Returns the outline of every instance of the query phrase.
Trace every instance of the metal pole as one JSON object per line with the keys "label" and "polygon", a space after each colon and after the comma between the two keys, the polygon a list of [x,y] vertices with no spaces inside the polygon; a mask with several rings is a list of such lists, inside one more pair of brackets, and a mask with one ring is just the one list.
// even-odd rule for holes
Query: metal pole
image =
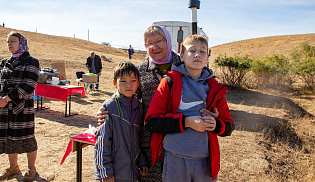
{"label": "metal pole", "polygon": [[197,7],[191,7],[193,8],[189,8],[191,9],[191,13],[192,27],[192,34],[197,34]]}

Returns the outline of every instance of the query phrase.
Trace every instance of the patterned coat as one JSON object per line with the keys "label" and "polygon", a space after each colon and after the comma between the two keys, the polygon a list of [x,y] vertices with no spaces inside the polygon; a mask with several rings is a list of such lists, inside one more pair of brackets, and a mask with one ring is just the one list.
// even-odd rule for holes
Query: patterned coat
{"label": "patterned coat", "polygon": [[[154,95],[156,90],[158,87],[163,76],[161,71],[160,71],[158,66],[152,62],[147,60],[136,66],[139,70],[140,83],[137,94],[142,100],[143,115],[142,116],[143,122],[146,115],[151,101]],[[152,165],[152,161],[150,147],[150,140],[151,134],[144,127],[142,122],[141,130],[140,135],[140,141],[141,147],[146,151],[144,151],[150,166]],[[145,177],[141,176],[141,181],[154,182],[163,181],[161,176],[162,172],[162,162],[158,162],[149,172],[149,175]],[[180,58],[176,53],[172,52],[172,60],[171,58],[172,63],[179,62]],[[168,70],[170,72],[171,65]]]}
{"label": "patterned coat", "polygon": [[0,75],[0,81],[1,87],[0,92],[0,96],[4,96],[8,95],[11,100],[4,108],[0,108],[0,142],[5,142],[7,138],[14,140],[21,140],[30,138],[34,137],[34,112],[35,114],[34,106],[33,93],[37,84],[39,76],[39,63],[37,59],[30,56],[29,52],[26,52],[17,58],[13,58],[13,57],[2,60],[0,67],[1,74]]}

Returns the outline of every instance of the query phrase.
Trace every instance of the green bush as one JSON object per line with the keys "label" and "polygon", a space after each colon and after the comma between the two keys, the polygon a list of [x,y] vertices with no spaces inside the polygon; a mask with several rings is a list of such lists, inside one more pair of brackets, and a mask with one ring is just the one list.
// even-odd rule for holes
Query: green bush
{"label": "green bush", "polygon": [[289,72],[290,70],[290,62],[288,58],[282,55],[273,55],[271,56],[266,56],[262,59],[258,59],[253,61],[251,70],[257,75],[258,79],[256,80],[260,83],[256,83],[262,88],[275,87],[286,87],[291,86],[292,82]]}
{"label": "green bush", "polygon": [[291,54],[292,60],[291,67],[291,71],[299,76],[303,81],[309,90],[310,89],[315,90],[315,46],[310,46],[307,42],[303,42],[301,45],[301,50],[297,51],[297,50],[292,52]]}
{"label": "green bush", "polygon": [[235,57],[222,57],[222,55],[219,55],[215,60],[214,62],[220,67],[223,74],[223,83],[229,84],[235,86],[242,86],[244,77],[251,67],[251,64],[253,60],[248,57],[248,55],[242,57],[238,55],[235,55]]}

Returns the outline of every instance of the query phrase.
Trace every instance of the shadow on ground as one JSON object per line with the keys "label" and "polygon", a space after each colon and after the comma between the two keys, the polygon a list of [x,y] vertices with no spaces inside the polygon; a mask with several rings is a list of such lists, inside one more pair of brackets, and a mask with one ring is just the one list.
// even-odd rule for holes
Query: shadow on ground
{"label": "shadow on ground", "polygon": [[36,113],[36,118],[41,118],[60,123],[70,126],[73,126],[82,128],[86,128],[89,124],[94,123],[95,123],[95,127],[97,124],[97,120],[96,116],[94,117],[87,115],[80,114],[72,116],[66,117],[64,112],[54,111],[55,110],[46,109],[48,110],[44,110],[38,111]]}
{"label": "shadow on ground", "polygon": [[302,117],[306,116],[311,117],[315,117],[310,113],[308,112],[290,99],[285,97],[271,95],[245,89],[240,88],[234,89],[236,88],[229,88],[230,92],[226,96],[227,101],[231,103],[238,104],[240,104],[248,106],[254,106],[268,108],[279,108],[284,107],[291,112],[297,112],[301,114],[300,116]]}
{"label": "shadow on ground", "polygon": [[237,130],[255,132],[259,132],[266,128],[274,126],[278,124],[280,119],[281,118],[274,117],[270,117],[265,115],[249,113],[242,111],[235,110],[231,110],[231,115],[233,119],[235,122],[235,129]]}

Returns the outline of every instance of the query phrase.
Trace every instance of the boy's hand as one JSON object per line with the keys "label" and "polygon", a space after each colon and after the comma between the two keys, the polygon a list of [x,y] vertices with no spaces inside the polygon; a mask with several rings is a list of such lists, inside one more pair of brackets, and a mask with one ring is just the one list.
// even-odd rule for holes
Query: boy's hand
{"label": "boy's hand", "polygon": [[206,116],[219,117],[219,113],[217,108],[214,108],[212,113],[211,111],[210,111],[206,109],[201,109],[200,112],[202,115],[202,116]]}
{"label": "boy's hand", "polygon": [[106,180],[102,179],[102,182],[114,182],[114,180],[115,182],[114,177],[110,177],[112,178]]}
{"label": "boy's hand", "polygon": [[188,127],[189,127],[195,130],[200,132],[204,132],[207,128],[204,120],[202,118],[204,117],[198,116],[189,116],[191,117],[186,117],[185,120],[185,126]]}
{"label": "boy's hand", "polygon": [[103,109],[105,108],[101,107],[97,113],[98,125],[102,125],[105,121],[105,118],[108,117],[108,111],[105,110],[104,112]]}
{"label": "boy's hand", "polygon": [[201,118],[204,120],[206,128],[206,130],[210,131],[214,131],[214,130],[216,127],[216,121],[214,117],[210,116],[206,116]]}
{"label": "boy's hand", "polygon": [[146,166],[142,166],[140,169],[140,174],[143,176],[147,176],[148,174],[149,168]]}

